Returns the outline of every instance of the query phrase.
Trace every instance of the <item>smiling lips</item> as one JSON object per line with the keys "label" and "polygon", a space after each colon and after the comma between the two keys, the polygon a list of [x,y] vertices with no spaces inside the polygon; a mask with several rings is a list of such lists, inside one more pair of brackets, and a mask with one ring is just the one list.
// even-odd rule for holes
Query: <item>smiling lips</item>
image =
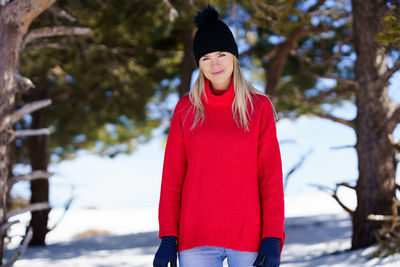
{"label": "smiling lips", "polygon": [[213,75],[217,75],[222,73],[224,70],[222,70],[218,72],[212,72]]}

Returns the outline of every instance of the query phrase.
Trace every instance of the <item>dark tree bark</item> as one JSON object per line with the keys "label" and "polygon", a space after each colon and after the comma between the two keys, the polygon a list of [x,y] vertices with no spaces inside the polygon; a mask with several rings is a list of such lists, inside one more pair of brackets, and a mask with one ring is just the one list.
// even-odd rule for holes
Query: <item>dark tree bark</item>
{"label": "dark tree bark", "polygon": [[192,26],[188,26],[190,27],[185,28],[183,33],[184,47],[184,54],[182,64],[181,63],[180,80],[181,82],[178,88],[179,96],[181,97],[190,90],[191,76],[196,67],[196,63],[194,57],[192,49],[194,33],[194,29]]}
{"label": "dark tree bark", "polygon": [[[29,151],[32,171],[38,170],[47,171],[47,168],[50,156],[49,145],[50,136],[46,135],[39,136],[31,136],[29,142]],[[32,217],[29,225],[32,226],[33,231],[33,235],[29,245],[32,246],[41,246],[45,245],[45,238],[48,231],[47,222],[48,224],[48,216],[50,209],[35,211],[32,212]],[[49,202],[49,183],[47,178],[34,180],[30,181],[31,189],[31,204],[42,202]],[[44,128],[46,125],[40,110],[32,114],[33,118],[32,123],[32,129],[37,129]]]}
{"label": "dark tree bark", "polygon": [[397,162],[397,151],[391,142],[390,137],[393,130],[387,122],[392,111],[391,101],[388,97],[387,82],[381,83],[382,76],[387,70],[385,59],[385,49],[373,40],[382,28],[381,21],[387,10],[384,0],[353,0],[352,4],[354,20],[353,26],[354,36],[354,43],[357,56],[355,68],[355,78],[359,85],[355,89],[356,96],[357,116],[354,121],[357,138],[356,148],[358,159],[359,176],[356,187],[357,197],[357,207],[353,216],[353,226],[352,249],[362,248],[376,243],[375,233],[380,225],[376,222],[367,220],[368,214],[391,214],[392,199],[395,195],[395,178]]}
{"label": "dark tree bark", "polygon": [[266,78],[267,82],[265,91],[266,91],[268,95],[274,96],[278,85],[278,81],[279,81],[282,75],[284,67],[288,57],[290,50],[294,48],[297,44],[300,38],[303,36],[304,26],[302,25],[292,32],[287,41],[284,42],[276,47],[276,51],[268,64],[266,74]]}

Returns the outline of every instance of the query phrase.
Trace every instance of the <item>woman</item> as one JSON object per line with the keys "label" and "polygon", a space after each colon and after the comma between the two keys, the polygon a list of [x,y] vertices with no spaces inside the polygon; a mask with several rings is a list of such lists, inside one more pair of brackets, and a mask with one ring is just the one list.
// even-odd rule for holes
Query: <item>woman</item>
{"label": "woman", "polygon": [[222,267],[222,262],[226,257],[230,267],[264,266],[273,267],[280,265],[280,256],[285,239],[284,222],[284,206],[281,156],[276,134],[275,111],[272,104],[266,95],[259,92],[244,79],[238,64],[238,49],[232,33],[225,23],[218,19],[218,13],[213,7],[209,6],[196,14],[195,22],[198,27],[193,43],[193,49],[196,61],[200,69],[199,75],[191,91],[179,99],[173,114],[165,152],[159,206],[159,236],[162,240],[153,262],[154,267],[166,267],[170,261],[172,266],[176,266],[178,252],[180,267]]}

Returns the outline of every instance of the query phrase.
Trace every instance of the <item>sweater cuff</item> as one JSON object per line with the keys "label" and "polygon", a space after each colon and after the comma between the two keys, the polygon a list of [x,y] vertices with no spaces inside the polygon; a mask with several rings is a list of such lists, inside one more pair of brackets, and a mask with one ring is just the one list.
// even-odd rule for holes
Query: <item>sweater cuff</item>
{"label": "sweater cuff", "polygon": [[178,235],[178,228],[176,224],[172,222],[167,222],[163,221],[163,223],[160,223],[159,232],[158,237],[161,238],[164,236],[173,236],[177,237]]}
{"label": "sweater cuff", "polygon": [[278,226],[279,224],[270,223],[268,224],[263,224],[263,230],[262,239],[268,237],[272,237],[279,238],[280,240],[280,252],[281,254],[285,241],[286,235],[283,226]]}

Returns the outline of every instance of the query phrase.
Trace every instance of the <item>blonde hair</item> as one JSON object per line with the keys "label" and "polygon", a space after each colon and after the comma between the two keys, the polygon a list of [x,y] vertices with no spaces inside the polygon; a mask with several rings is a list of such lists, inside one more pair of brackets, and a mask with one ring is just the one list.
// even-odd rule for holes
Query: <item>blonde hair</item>
{"label": "blonde hair", "polygon": [[[246,81],[242,72],[239,65],[237,58],[233,55],[233,80],[234,84],[235,96],[234,100],[232,104],[232,111],[234,119],[239,128],[241,126],[247,131],[249,131],[248,124],[249,123],[248,116],[248,105],[245,104],[249,101],[251,108],[252,113],[254,109],[251,94],[257,94],[266,96],[269,100],[273,108],[275,122],[277,118],[276,112],[273,104],[271,100],[268,95],[261,92],[254,88],[250,83]],[[205,110],[200,96],[204,93],[205,81],[205,76],[200,68],[198,77],[190,91],[184,95],[188,95],[193,107],[194,107],[193,112],[195,112],[195,119],[192,126],[190,130],[194,129],[197,123],[201,120],[201,123],[203,123],[205,119]]]}

